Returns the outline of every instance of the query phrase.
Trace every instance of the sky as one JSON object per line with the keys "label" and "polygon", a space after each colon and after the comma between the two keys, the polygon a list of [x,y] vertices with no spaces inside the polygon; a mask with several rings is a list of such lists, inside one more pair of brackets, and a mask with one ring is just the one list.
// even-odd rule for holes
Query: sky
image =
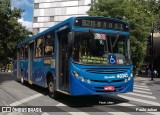
{"label": "sky", "polygon": [[27,26],[25,27],[31,31],[32,31],[32,23],[33,9],[33,1],[35,0],[11,0],[11,3],[12,7],[20,8],[20,9],[24,10],[24,14],[23,12],[21,19],[17,20],[21,23],[22,23],[23,26]]}

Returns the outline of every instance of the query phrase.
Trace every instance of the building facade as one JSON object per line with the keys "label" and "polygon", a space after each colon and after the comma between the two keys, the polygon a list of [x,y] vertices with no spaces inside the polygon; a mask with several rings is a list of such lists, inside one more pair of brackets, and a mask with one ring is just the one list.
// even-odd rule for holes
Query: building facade
{"label": "building facade", "polygon": [[90,8],[90,6],[93,1],[94,0],[34,0],[34,5],[33,22],[33,33],[36,34],[43,31],[52,26],[70,17],[75,16],[83,16],[87,15],[87,12]]}

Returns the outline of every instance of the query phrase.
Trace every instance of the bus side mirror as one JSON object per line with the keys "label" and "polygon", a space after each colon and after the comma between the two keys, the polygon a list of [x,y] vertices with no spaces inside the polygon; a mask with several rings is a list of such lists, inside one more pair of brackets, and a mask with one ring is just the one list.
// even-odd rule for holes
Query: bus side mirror
{"label": "bus side mirror", "polygon": [[73,32],[69,32],[68,35],[68,42],[71,46],[74,42],[74,33]]}

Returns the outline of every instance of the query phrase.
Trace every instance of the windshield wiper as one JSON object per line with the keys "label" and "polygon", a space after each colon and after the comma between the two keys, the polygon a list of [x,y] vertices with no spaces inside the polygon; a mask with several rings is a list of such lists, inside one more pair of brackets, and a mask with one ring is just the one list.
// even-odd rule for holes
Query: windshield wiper
{"label": "windshield wiper", "polygon": [[[98,37],[92,29],[89,29],[89,32],[92,34],[100,41],[101,37],[100,39],[99,36]],[[106,41],[106,47],[107,53],[106,51],[107,55],[109,54],[108,43],[107,38]],[[111,41],[110,39],[110,43],[112,47]],[[113,52],[112,48],[111,46],[112,54]]]}
{"label": "windshield wiper", "polygon": [[117,35],[115,40],[113,44],[113,46],[111,43],[112,47],[114,48],[118,40],[119,36],[120,35]]}
{"label": "windshield wiper", "polygon": [[93,30],[91,29],[89,29],[89,32],[93,34],[96,38],[98,38],[98,41],[100,39],[99,36],[97,36]]}
{"label": "windshield wiper", "polygon": [[110,37],[109,35],[109,40],[111,48],[111,52],[113,55],[113,51],[112,42]]}
{"label": "windshield wiper", "polygon": [[[113,50],[118,40],[119,36],[118,33],[113,43],[112,45],[112,42],[111,38],[112,40],[111,36],[108,36],[109,40],[109,43],[111,47],[111,52],[113,55]],[[106,39],[106,41],[107,41],[107,40]]]}

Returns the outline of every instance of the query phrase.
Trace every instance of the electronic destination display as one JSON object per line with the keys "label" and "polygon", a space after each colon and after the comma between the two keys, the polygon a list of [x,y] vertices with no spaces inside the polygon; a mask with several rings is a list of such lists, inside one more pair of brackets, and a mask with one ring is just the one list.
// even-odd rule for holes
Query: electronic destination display
{"label": "electronic destination display", "polygon": [[106,19],[96,18],[98,19],[94,18],[76,18],[75,21],[75,27],[81,27],[94,28],[109,29],[111,29],[123,31],[129,31],[129,29],[128,25],[122,22],[116,21],[117,20]]}

